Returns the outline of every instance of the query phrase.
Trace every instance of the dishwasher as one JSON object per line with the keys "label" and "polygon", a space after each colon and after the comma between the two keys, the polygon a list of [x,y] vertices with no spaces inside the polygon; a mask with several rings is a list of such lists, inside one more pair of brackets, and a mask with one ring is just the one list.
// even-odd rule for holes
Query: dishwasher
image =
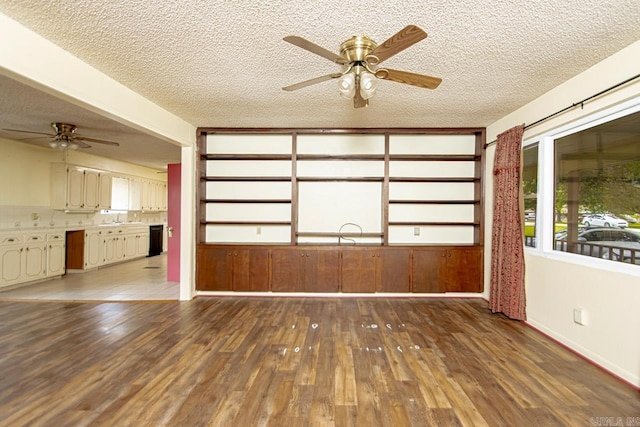
{"label": "dishwasher", "polygon": [[162,253],[163,249],[163,233],[164,225],[150,225],[149,242],[149,257],[158,255]]}

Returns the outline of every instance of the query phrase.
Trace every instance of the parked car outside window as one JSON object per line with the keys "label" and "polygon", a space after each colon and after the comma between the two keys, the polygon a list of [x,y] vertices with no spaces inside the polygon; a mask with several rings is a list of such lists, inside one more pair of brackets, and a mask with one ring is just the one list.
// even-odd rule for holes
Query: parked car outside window
{"label": "parked car outside window", "polygon": [[[597,257],[619,261],[628,262],[640,265],[640,232],[610,228],[594,228],[582,232],[578,235],[577,242],[577,253]],[[563,235],[556,235],[556,250],[567,251],[566,233]]]}
{"label": "parked car outside window", "polygon": [[614,227],[625,228],[629,226],[627,221],[612,214],[594,214],[587,216],[583,219],[583,223],[587,228],[596,227]]}

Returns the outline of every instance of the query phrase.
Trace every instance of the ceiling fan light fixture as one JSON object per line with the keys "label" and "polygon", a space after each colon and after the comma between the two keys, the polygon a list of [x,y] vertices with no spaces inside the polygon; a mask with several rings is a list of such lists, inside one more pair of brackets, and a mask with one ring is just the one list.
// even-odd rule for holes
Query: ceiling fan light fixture
{"label": "ceiling fan light fixture", "polygon": [[351,73],[347,73],[339,78],[338,82],[341,96],[348,99],[352,99],[355,93],[356,84],[355,80],[355,76]]}
{"label": "ceiling fan light fixture", "polygon": [[360,93],[363,99],[369,99],[374,96],[377,86],[377,79],[372,73],[366,72],[362,72],[360,75]]}

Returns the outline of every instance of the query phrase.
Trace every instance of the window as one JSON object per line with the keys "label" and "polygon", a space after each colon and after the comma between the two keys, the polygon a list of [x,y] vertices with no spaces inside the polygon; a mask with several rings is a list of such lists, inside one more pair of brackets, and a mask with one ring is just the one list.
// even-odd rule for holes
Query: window
{"label": "window", "polygon": [[524,196],[524,222],[525,246],[536,247],[536,216],[537,204],[538,182],[538,142],[525,147],[523,151],[523,160],[522,185]]}
{"label": "window", "polygon": [[618,261],[640,264],[640,113],[631,114],[560,138],[555,140],[554,213],[554,249]]}

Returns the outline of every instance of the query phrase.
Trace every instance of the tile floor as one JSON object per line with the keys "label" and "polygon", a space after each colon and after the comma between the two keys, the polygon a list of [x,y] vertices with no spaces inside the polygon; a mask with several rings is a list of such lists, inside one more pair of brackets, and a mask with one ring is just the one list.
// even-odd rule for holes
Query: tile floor
{"label": "tile floor", "polygon": [[166,253],[153,257],[145,258],[97,269],[83,273],[71,273],[58,278],[3,291],[0,291],[0,300],[86,300],[95,301],[174,300],[179,299],[179,283],[166,281]]}

